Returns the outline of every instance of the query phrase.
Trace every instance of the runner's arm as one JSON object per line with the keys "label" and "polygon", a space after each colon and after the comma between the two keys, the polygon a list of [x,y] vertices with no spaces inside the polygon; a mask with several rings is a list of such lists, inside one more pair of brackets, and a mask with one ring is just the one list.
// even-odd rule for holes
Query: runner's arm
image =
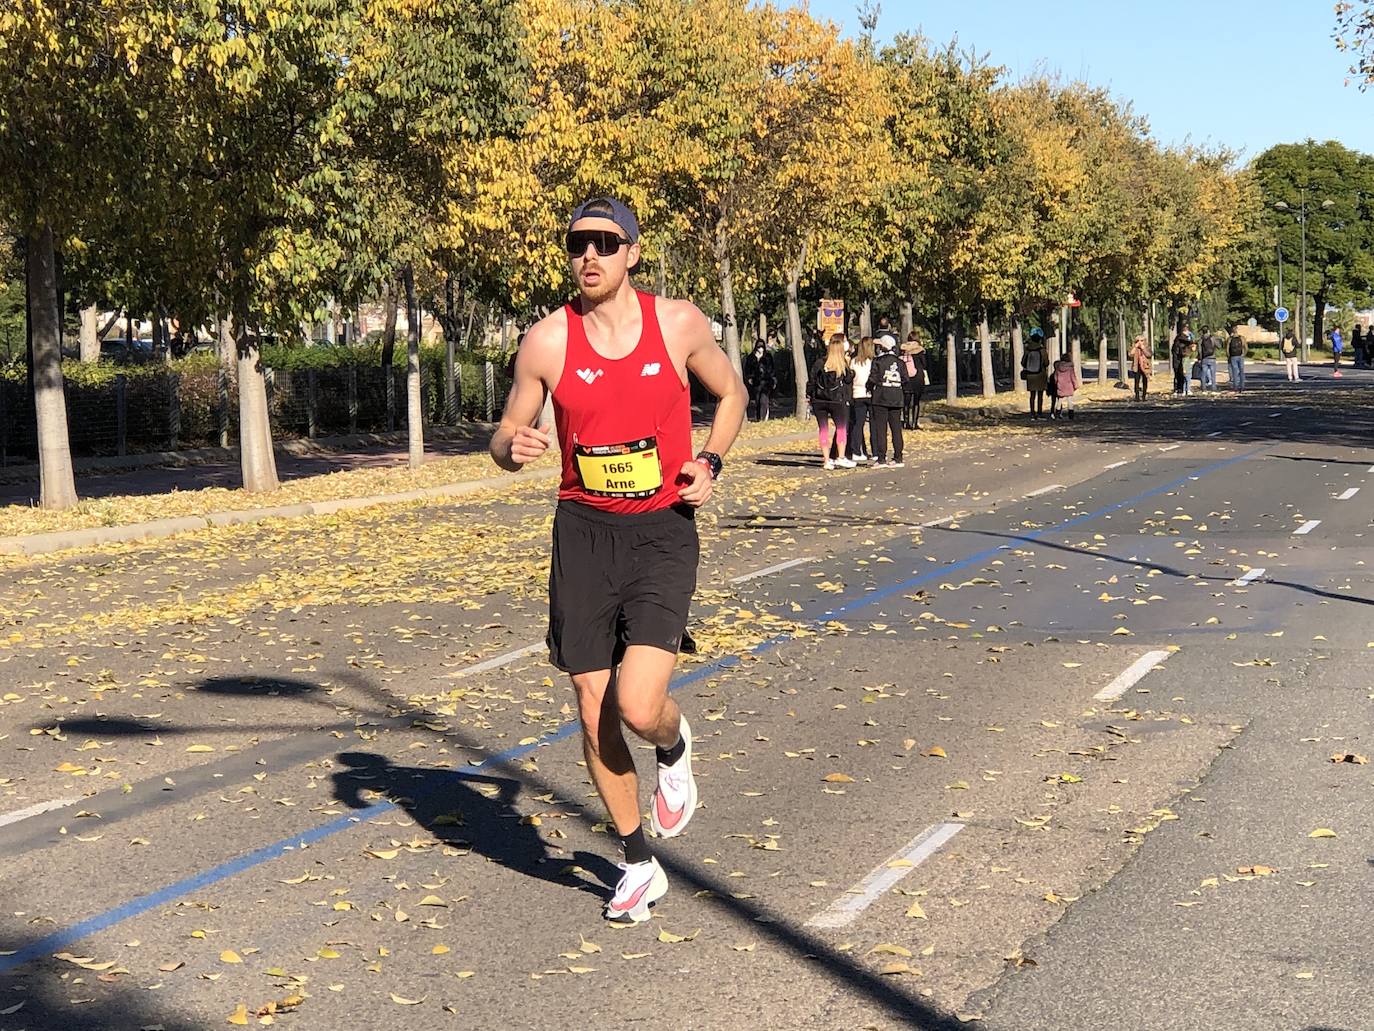
{"label": "runner's arm", "polygon": [[748,406],[748,394],[742,380],[715,339],[710,324],[700,310],[690,303],[679,302],[673,317],[679,337],[689,345],[685,366],[718,400],[709,436],[702,450],[724,457],[736,440]]}
{"label": "runner's arm", "polygon": [[548,332],[541,323],[529,331],[517,352],[512,387],[502,413],[502,417],[489,445],[490,454],[497,465],[506,471],[517,472],[526,464],[542,455],[551,443],[550,427],[536,425],[543,407],[547,388],[544,371],[548,357]]}

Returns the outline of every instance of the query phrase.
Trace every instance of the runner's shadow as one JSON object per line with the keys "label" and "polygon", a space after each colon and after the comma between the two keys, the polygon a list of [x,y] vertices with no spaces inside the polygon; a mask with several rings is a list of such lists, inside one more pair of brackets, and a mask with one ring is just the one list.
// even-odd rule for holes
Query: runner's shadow
{"label": "runner's shadow", "polygon": [[[397,804],[438,840],[457,849],[470,850],[514,872],[609,899],[620,874],[616,866],[603,857],[579,851],[571,854],[554,855],[534,823],[515,808],[522,785],[512,778],[490,776],[466,770],[426,769],[393,765],[386,757],[372,753],[346,752],[335,756],[336,771],[332,775],[335,798],[352,809],[364,809],[383,798]],[[540,821],[556,820],[560,813],[571,819],[581,816],[580,807],[570,803],[549,803]]]}

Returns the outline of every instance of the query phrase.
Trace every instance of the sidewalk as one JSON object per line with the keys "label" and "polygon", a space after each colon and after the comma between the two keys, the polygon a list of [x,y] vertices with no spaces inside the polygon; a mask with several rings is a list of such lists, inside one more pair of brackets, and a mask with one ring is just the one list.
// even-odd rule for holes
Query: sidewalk
{"label": "sidewalk", "polygon": [[[78,492],[83,499],[145,496],[217,487],[238,488],[242,476],[237,448],[204,448],[192,450],[79,460],[75,463]],[[395,467],[409,457],[405,430],[387,433],[281,441],[275,447],[279,479],[285,481],[357,469]],[[486,424],[472,424],[459,427],[427,427],[425,445],[425,462],[485,451],[492,427]],[[34,464],[0,469],[0,505],[37,505],[38,467]]]}
{"label": "sidewalk", "polygon": [[[551,463],[517,477],[504,473],[461,479],[400,492],[335,498],[252,508],[220,510],[140,522],[85,527],[0,537],[0,555],[36,556],[62,551],[144,539],[161,538],[202,529],[283,518],[326,515],[374,506],[446,497],[456,497],[482,490],[559,478],[562,469]],[[318,463],[339,463],[356,460],[353,466],[339,465],[332,469],[317,469],[315,473],[370,468],[394,468],[406,459],[405,448],[384,452],[343,452],[336,455],[316,456]],[[809,431],[795,430],[740,441],[741,452],[764,450],[809,437]],[[107,479],[119,481],[128,476],[153,478],[154,472],[162,483],[182,473],[192,476],[223,475],[223,469],[192,467],[180,469],[161,469],[113,475]],[[486,435],[474,440],[448,442],[458,450],[426,456],[428,461],[486,452]],[[223,486],[202,480],[200,486]],[[151,487],[139,496],[154,496]],[[295,458],[298,463],[309,463],[310,458]],[[308,471],[299,473],[297,478],[313,475]],[[772,424],[755,424],[763,431]],[[253,495],[238,495],[247,501]]]}

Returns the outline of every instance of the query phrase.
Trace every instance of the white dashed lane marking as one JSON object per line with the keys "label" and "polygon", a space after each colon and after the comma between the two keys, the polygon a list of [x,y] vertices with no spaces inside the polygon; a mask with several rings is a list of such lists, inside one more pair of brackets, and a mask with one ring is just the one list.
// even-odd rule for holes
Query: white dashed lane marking
{"label": "white dashed lane marking", "polygon": [[806,922],[806,926],[821,928],[840,928],[850,924],[877,899],[886,894],[903,878],[961,831],[965,825],[961,823],[945,822],[928,827],[890,858],[870,872],[866,877],[819,913]]}
{"label": "white dashed lane marking", "polygon": [[1138,659],[1109,684],[1093,696],[1094,700],[1102,702],[1114,701],[1147,675],[1156,665],[1167,660],[1172,653],[1167,650],[1160,649],[1150,651]]}

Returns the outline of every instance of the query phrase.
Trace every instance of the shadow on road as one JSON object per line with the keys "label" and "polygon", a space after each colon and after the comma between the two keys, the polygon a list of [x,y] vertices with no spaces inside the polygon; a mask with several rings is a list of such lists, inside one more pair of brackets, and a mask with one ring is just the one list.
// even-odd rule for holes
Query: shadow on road
{"label": "shadow on road", "polygon": [[[344,752],[333,758],[340,768],[332,774],[335,799],[354,809],[364,809],[383,798],[401,807],[437,840],[461,850],[473,851],[511,871],[609,899],[620,874],[616,866],[604,857],[578,851],[571,859],[552,856],[535,825],[514,807],[522,785],[515,779],[489,776],[468,770],[443,770],[398,766],[376,753]],[[551,817],[580,817],[580,807],[571,802],[558,802]],[[594,881],[581,876],[588,873]]]}
{"label": "shadow on road", "polygon": [[[943,533],[964,534],[1018,542],[1034,547],[1046,548],[1097,561],[1104,561],[1114,564],[1157,571],[1170,577],[1222,584],[1228,584],[1236,578],[1233,574],[1215,575],[1192,572],[1165,564],[1136,557],[1125,557],[1052,541],[1045,538],[998,531],[942,526],[934,528]],[[1248,586],[1264,585],[1281,587],[1323,599],[1359,605],[1374,605],[1374,599],[1352,594],[1325,590],[1305,584],[1266,576]]]}
{"label": "shadow on road", "polygon": [[[583,852],[555,859],[532,822],[524,820],[513,804],[522,790],[555,798],[549,805],[566,818],[592,825],[595,819],[573,803],[557,801],[560,789],[510,760],[486,759],[483,774],[471,768],[446,771],[398,766],[380,753],[339,751],[327,728],[310,728],[321,733],[317,757],[334,762],[333,791],[340,802],[358,811],[385,797],[402,807],[434,836],[456,848],[468,848],[516,872],[606,898],[619,873],[607,858]],[[812,962],[840,991],[865,999],[903,1022],[904,1027],[929,1031],[956,1031],[965,1025],[940,1013],[913,992],[863,966],[855,957],[795,925],[760,901],[733,897],[735,886],[661,850],[657,858],[681,891],[702,894],[703,901],[796,957]],[[82,956],[80,942],[36,950],[34,945],[59,929],[48,926],[30,938],[0,932],[0,952],[29,953],[22,966],[7,972],[0,956],[0,1010],[22,998],[25,1002],[23,1028],[39,1031],[119,1031],[160,1025],[166,1031],[195,1031],[200,1027],[147,1008],[143,989],[134,997],[116,978],[83,992],[60,979],[68,964],[45,957],[63,948]],[[370,699],[371,712],[354,709],[370,726],[402,724],[410,734],[424,729],[450,747],[482,752],[480,743],[443,724],[444,717],[418,706],[399,714],[400,702],[382,687],[349,670],[332,676],[329,683],[346,685]],[[118,733],[122,725],[146,733],[140,720],[99,721],[103,733]],[[306,697],[316,685],[300,681],[294,693]],[[158,733],[177,733],[179,728],[163,726]],[[113,897],[105,905],[118,905],[128,900]],[[251,704],[253,692],[243,694]]]}

